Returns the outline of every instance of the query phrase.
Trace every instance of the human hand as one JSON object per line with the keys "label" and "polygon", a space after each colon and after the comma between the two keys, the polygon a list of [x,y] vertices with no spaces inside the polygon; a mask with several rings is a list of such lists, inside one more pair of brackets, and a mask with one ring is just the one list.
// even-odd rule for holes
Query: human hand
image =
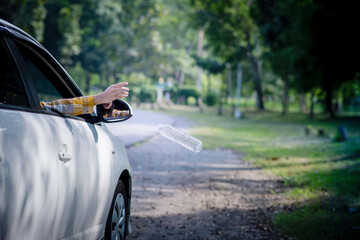
{"label": "human hand", "polygon": [[120,83],[114,84],[110,86],[103,92],[94,96],[94,104],[96,105],[111,102],[116,99],[121,98],[129,96],[128,95],[129,88],[123,86],[129,85],[128,84],[128,82],[122,82]]}

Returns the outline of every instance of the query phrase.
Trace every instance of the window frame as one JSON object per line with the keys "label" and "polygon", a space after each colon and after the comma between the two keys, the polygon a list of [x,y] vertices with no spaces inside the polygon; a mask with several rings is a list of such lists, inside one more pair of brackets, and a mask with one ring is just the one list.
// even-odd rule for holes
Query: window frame
{"label": "window frame", "polygon": [[[5,38],[12,53],[14,62],[16,63],[17,70],[20,75],[20,77],[25,84],[25,88],[29,95],[32,103],[31,108],[32,112],[63,117],[64,118],[70,118],[84,121],[88,118],[84,114],[83,117],[62,114],[58,112],[45,110],[41,108],[40,101],[38,97],[38,93],[36,89],[32,78],[27,78],[25,72],[27,67],[20,67],[25,65],[25,61],[20,50],[16,44],[21,44],[34,54],[40,59],[56,78],[57,79],[53,81],[58,81],[58,85],[61,89],[59,92],[63,95],[67,95],[63,98],[71,98],[79,96],[83,96],[82,92],[76,85],[72,83],[73,79],[65,79],[70,76],[66,72],[47,51],[29,41],[20,38],[16,38],[4,37]],[[48,80],[55,86],[51,80],[51,79]],[[59,90],[56,86],[55,88]]]}
{"label": "window frame", "polygon": [[[34,54],[34,57],[39,59],[46,70],[57,79],[52,79],[48,77],[49,73],[44,73],[37,65],[33,63],[38,70],[44,74],[44,75],[57,90],[61,94],[60,98],[71,98],[76,96],[71,90],[71,89],[63,80],[58,72],[47,60],[44,56],[39,53],[35,46],[30,45],[26,42],[16,39],[12,40],[12,47],[16,55],[15,60],[19,62],[19,69],[23,78],[25,82],[27,82],[34,99],[35,105],[35,110],[43,111],[40,104],[39,94],[35,87],[34,79],[31,77],[29,78],[26,73],[27,69],[27,65],[25,64],[25,60],[22,53],[17,44],[21,44],[25,49],[31,53],[29,54]],[[31,59],[28,60],[32,61]]]}
{"label": "window frame", "polygon": [[53,72],[64,88],[66,88],[69,94],[68,98],[85,96],[84,95],[81,90],[76,84],[71,77],[56,59],[39,43],[29,35],[11,27],[0,25],[0,36],[7,45],[7,49],[10,53],[20,78],[24,86],[30,106],[26,108],[13,105],[0,106],[0,108],[7,108],[42,114],[50,115],[84,121],[94,124],[98,122],[98,118],[95,113],[79,115],[80,116],[67,115],[53,111],[49,111],[41,109],[37,92],[34,86],[25,79],[23,71],[19,65],[24,60],[20,51],[14,41],[18,41],[25,45],[39,57]]}
{"label": "window frame", "polygon": [[0,108],[14,109],[19,110],[29,110],[33,108],[34,107],[34,103],[32,100],[31,93],[29,93],[28,89],[20,72],[19,68],[12,51],[7,38],[1,35],[0,36],[0,42],[2,42],[6,51],[7,51],[9,57],[12,65],[19,79],[19,80],[23,87],[26,101],[28,106],[26,107],[16,105],[6,104],[0,104]]}

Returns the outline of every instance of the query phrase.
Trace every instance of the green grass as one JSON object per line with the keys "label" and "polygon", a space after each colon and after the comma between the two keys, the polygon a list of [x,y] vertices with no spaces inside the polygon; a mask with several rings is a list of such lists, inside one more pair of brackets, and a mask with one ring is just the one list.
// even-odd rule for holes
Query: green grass
{"label": "green grass", "polygon": [[[202,114],[194,107],[175,106],[174,108],[165,110],[166,113],[184,117],[189,119],[196,123],[190,133],[202,140],[204,147],[209,149],[223,147],[236,150],[244,154],[244,160],[253,162],[257,165],[263,167],[266,173],[282,177],[285,191],[284,195],[293,200],[291,205],[285,210],[278,213],[273,220],[274,224],[290,236],[300,239],[360,239],[360,117],[341,117],[330,119],[324,115],[316,115],[314,119],[309,119],[308,115],[292,113],[284,117],[278,112],[270,112],[244,111],[244,119],[238,120],[231,117],[227,110],[223,116],[217,116],[216,109],[206,109]],[[338,126],[346,126],[350,139],[346,142],[337,142],[333,140],[336,135]],[[310,136],[305,135],[305,129],[308,125],[314,131]],[[326,135],[322,137],[317,136],[317,129],[324,129]]]}

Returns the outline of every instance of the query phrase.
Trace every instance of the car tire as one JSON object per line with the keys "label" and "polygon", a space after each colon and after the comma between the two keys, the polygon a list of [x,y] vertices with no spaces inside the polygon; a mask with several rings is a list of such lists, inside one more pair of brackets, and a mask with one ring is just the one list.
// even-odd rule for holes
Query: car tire
{"label": "car tire", "polygon": [[128,212],[127,210],[128,206],[128,202],[126,190],[124,185],[121,180],[119,180],[116,187],[107,221],[105,229],[105,240],[125,240],[127,231],[128,216]]}

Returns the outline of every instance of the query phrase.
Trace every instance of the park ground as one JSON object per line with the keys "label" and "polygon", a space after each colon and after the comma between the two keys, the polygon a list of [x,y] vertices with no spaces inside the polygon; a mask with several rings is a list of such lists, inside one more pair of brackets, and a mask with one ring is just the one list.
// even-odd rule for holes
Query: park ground
{"label": "park ground", "polygon": [[[222,116],[218,116],[215,109],[205,109],[204,113],[199,113],[198,108],[192,107],[177,106],[160,111],[188,120],[178,120],[175,124],[203,141],[204,150],[198,154],[191,153],[157,136],[144,143],[136,145],[127,150],[134,169],[134,189],[132,217],[133,232],[129,239],[152,239],[156,236],[165,239],[284,239],[288,238],[303,239],[360,239],[360,119],[355,117],[339,117],[332,119],[320,114],[311,120],[307,115],[292,113],[284,117],[277,112],[245,111],[243,120],[235,120],[225,111]],[[337,130],[338,126],[346,126],[349,136],[348,142],[337,141]],[[318,129],[324,130],[325,136],[318,136]],[[309,129],[309,135],[305,135],[305,128]]]}

